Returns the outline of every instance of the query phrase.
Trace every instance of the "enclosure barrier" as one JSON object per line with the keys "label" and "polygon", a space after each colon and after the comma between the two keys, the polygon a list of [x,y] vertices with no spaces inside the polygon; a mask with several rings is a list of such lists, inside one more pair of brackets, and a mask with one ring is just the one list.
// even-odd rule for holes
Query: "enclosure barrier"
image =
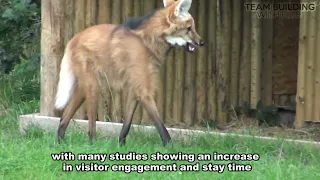
{"label": "enclosure barrier", "polygon": [[[198,0],[193,2],[191,13],[195,19],[197,32],[206,40],[206,47],[197,49],[195,54],[185,53],[181,48],[170,53],[169,57],[161,71],[161,78],[162,82],[156,100],[161,115],[166,124],[179,125],[183,124],[188,126],[209,121],[226,122],[228,118],[228,111],[247,102],[254,108],[260,99],[266,104],[272,104],[276,99],[273,90],[273,50],[277,48],[273,43],[273,36],[275,20],[271,18],[267,19],[258,19],[256,14],[246,10],[243,5],[243,0]],[[57,0],[53,1],[45,0],[42,3],[41,73],[41,116],[55,116],[54,109],[54,101],[58,79],[59,68],[66,43],[77,33],[95,24],[110,23],[119,24],[125,21],[130,17],[136,17],[144,15],[162,6],[162,0]],[[320,63],[315,62],[319,57],[319,53],[315,50],[316,36],[319,43],[319,18],[319,9],[316,14],[311,12],[302,16],[300,33],[298,107],[297,126],[301,125],[306,120],[319,119],[319,103],[315,100],[320,98],[319,80],[320,74],[315,69],[320,69]],[[123,104],[125,97],[125,93],[108,92],[103,94],[103,98],[99,104],[98,118],[102,121],[108,119],[114,122],[119,122],[123,113]],[[148,119],[146,111],[139,104],[132,123],[137,124],[143,123]],[[85,103],[76,114],[75,118],[85,119]],[[292,95],[284,95],[288,99],[294,99]],[[254,3],[261,3],[261,0],[255,0]],[[307,22],[310,16],[311,21]]]}

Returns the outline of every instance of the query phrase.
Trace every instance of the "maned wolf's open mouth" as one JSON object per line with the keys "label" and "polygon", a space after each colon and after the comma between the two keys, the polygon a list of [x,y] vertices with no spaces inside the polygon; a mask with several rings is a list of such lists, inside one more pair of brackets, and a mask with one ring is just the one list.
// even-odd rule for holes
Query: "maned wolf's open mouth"
{"label": "maned wolf's open mouth", "polygon": [[194,52],[196,48],[196,46],[188,42],[185,47],[186,51],[189,52]]}

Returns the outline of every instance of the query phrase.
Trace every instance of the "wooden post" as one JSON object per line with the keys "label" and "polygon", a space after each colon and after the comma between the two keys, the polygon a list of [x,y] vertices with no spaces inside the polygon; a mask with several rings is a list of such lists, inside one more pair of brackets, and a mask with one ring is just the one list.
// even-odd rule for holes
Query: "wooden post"
{"label": "wooden post", "polygon": [[[206,81],[207,63],[206,50],[207,46],[205,46],[205,47],[197,49],[196,68],[196,79],[196,115],[196,120],[199,122],[203,121],[207,122],[207,112],[206,99],[207,85]],[[203,1],[197,1],[196,0],[197,4],[193,4],[197,6],[197,15],[198,15],[196,23],[196,28],[199,34],[203,39],[207,39],[206,36],[206,29],[207,27],[205,22],[206,14],[206,9],[207,1],[201,0]]]}
{"label": "wooden post", "polygon": [[[244,10],[243,15],[242,32],[241,49],[240,66],[239,95],[238,94],[239,100],[239,105],[242,106],[245,102],[250,103],[250,94],[251,70],[250,72],[251,66],[251,60],[250,62],[251,56],[251,12],[248,11],[243,8]],[[246,0],[246,3],[251,3],[251,1]]]}
{"label": "wooden post", "polygon": [[90,27],[96,24],[97,22],[97,0],[87,0],[86,13],[86,28]]}
{"label": "wooden post", "polygon": [[174,85],[173,92],[173,121],[176,122],[180,122],[182,119],[182,112],[183,98],[183,94],[184,70],[184,50],[182,49],[178,49],[173,53],[175,54],[174,61],[175,65],[174,82],[173,87]]}
{"label": "wooden post", "polygon": [[216,121],[216,85],[215,80],[216,82],[216,31],[217,21],[215,17],[216,17],[217,9],[217,0],[209,0],[208,3],[208,10],[209,12],[207,21],[208,27],[207,35],[208,39],[207,41],[208,51],[208,58],[207,81],[208,93],[207,97],[208,97],[207,103],[208,113],[208,119],[212,121]]}
{"label": "wooden post", "polygon": [[[184,98],[183,115],[183,119],[186,125],[193,125],[194,121],[195,113],[195,99],[196,101],[195,92],[195,82],[196,68],[195,54],[189,54],[185,56],[185,67],[184,86]],[[190,12],[192,16],[196,19],[196,7],[192,5]],[[167,75],[168,77],[168,73],[167,71]]]}
{"label": "wooden post", "polygon": [[220,123],[224,123],[228,120],[228,115],[230,84],[230,62],[231,58],[230,54],[231,46],[231,0],[219,0],[218,9],[219,12],[217,16],[218,21],[218,25],[217,29],[218,33],[218,38],[217,42],[220,47],[220,52],[217,52],[217,72],[218,76],[217,81],[217,91],[218,95],[217,98],[218,102],[217,103],[218,107],[217,114],[217,121]]}
{"label": "wooden post", "polygon": [[173,115],[173,92],[174,74],[174,51],[171,51],[168,55],[168,57],[166,63],[166,79],[165,84],[166,82],[165,97],[165,118],[164,118],[166,122],[171,121],[172,121]]}
{"label": "wooden post", "polygon": [[300,24],[299,41],[299,47],[298,78],[298,84],[296,100],[296,113],[295,128],[299,128],[303,127],[305,119],[305,87],[305,77],[306,68],[307,52],[307,38],[308,18],[308,13],[305,12],[301,14]]}
{"label": "wooden post", "polygon": [[64,43],[64,47],[66,46],[69,41],[74,35],[74,25],[73,27],[74,21],[74,9],[75,3],[74,5],[74,0],[65,0],[65,13],[64,24],[65,34]]}
{"label": "wooden post", "polygon": [[[251,108],[255,108],[257,104],[258,101],[261,100],[261,78],[262,58],[262,35],[261,37],[262,26],[261,19],[258,18],[256,12],[252,13],[252,43],[251,50],[252,48],[251,55],[251,101],[250,99]],[[256,2],[257,4],[261,4],[261,0],[257,0],[253,2]],[[258,10],[256,11],[260,11],[262,10]]]}
{"label": "wooden post", "polygon": [[99,0],[98,3],[98,24],[109,24],[111,21],[111,4],[110,0]]}
{"label": "wooden post", "polygon": [[306,89],[305,97],[306,95],[305,102],[305,121],[314,121],[314,113],[313,108],[315,100],[315,91],[314,93],[315,84],[314,80],[315,76],[315,62],[320,60],[319,59],[315,59],[316,51],[315,47],[316,41],[316,23],[317,25],[316,16],[317,12],[306,12],[309,14],[308,23],[308,32],[307,38],[308,42],[307,47],[306,70],[305,91]]}
{"label": "wooden post", "polygon": [[316,61],[315,80],[315,91],[316,95],[315,99],[316,99],[314,107],[315,116],[315,120],[320,121],[320,84],[320,49],[319,51],[320,45],[320,10],[318,9],[314,12],[312,13],[317,13],[317,17],[316,38],[317,38],[316,41],[317,42],[316,46],[315,46],[317,50],[316,52],[315,63]]}
{"label": "wooden post", "polygon": [[[262,41],[263,45],[262,43],[263,52],[262,50],[263,55],[262,56],[263,62],[263,66],[262,83],[263,90],[262,93],[262,100],[264,104],[272,104],[273,96],[272,86],[273,66],[273,18],[268,18],[270,19],[264,19],[262,23],[262,35],[263,33]],[[271,3],[275,1],[271,0],[267,3]]]}
{"label": "wooden post", "polygon": [[238,105],[238,101],[239,81],[239,74],[240,54],[241,33],[241,14],[243,7],[243,1],[239,0],[232,2],[232,12],[233,10],[232,19],[232,44],[231,65],[231,74],[230,95],[230,104],[234,107]]}
{"label": "wooden post", "polygon": [[64,20],[65,0],[57,0],[53,1],[45,0],[41,4],[41,18],[42,22],[41,41],[41,70],[40,68],[41,76],[41,100],[40,114],[46,116],[56,116],[54,109],[55,99],[57,87],[59,70],[60,63],[63,56],[64,48]]}

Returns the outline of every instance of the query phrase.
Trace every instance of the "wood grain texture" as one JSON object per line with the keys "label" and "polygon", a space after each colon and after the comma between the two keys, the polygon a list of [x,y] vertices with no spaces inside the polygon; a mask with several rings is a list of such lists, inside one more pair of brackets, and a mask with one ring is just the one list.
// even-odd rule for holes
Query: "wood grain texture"
{"label": "wood grain texture", "polygon": [[41,83],[40,114],[48,116],[58,116],[55,112],[55,99],[58,81],[59,79],[59,68],[61,60],[63,56],[64,50],[64,35],[65,37],[64,26],[65,22],[64,19],[65,1],[61,0],[57,0],[55,1],[42,1],[41,6],[42,32],[41,30],[41,70],[40,68],[41,76]]}
{"label": "wood grain texture", "polygon": [[[252,13],[252,24],[251,29],[252,27],[252,33],[251,31],[252,36],[251,43],[252,43],[251,50],[251,95],[250,93],[251,98],[250,102],[251,108],[255,108],[258,102],[262,98],[261,93],[261,83],[262,55],[262,37],[261,33],[262,29],[262,21],[260,18],[259,19],[255,13]],[[255,2],[259,4],[261,4],[261,0],[256,0]],[[263,11],[259,10],[258,9],[258,13]]]}
{"label": "wood grain texture", "polygon": [[230,69],[231,55],[230,51],[232,46],[231,31],[232,26],[231,21],[231,0],[224,0],[226,1],[219,0],[218,8],[220,12],[217,16],[218,22],[217,33],[218,31],[218,38],[217,42],[220,47],[217,53],[217,72],[218,76],[217,83],[217,109],[218,107],[217,114],[217,123],[226,123],[228,119],[229,102],[230,96],[229,98],[230,88]]}
{"label": "wood grain texture", "polygon": [[217,35],[216,31],[217,21],[215,17],[217,12],[217,0],[208,0],[208,18],[206,22],[207,22],[208,26],[207,35],[207,40],[206,38],[207,43],[208,51],[207,49],[208,54],[207,55],[208,59],[207,74],[207,86],[208,90],[207,95],[208,120],[213,121],[217,120],[216,119],[217,108],[216,107],[216,83],[215,85],[216,79],[216,35]]}
{"label": "wood grain texture", "polygon": [[[207,46],[200,48],[197,49],[196,76],[196,117],[195,117],[198,122],[207,122],[207,110],[206,101],[207,95],[206,97],[207,87],[206,75],[207,71],[207,59],[206,52],[207,54],[206,47]],[[196,29],[198,33],[202,38],[207,39],[206,32],[206,26],[205,21],[207,16],[206,15],[206,1],[195,1],[198,3],[193,5],[196,5],[197,9],[197,14]]]}
{"label": "wood grain texture", "polygon": [[[238,97],[240,106],[244,104],[245,102],[250,103],[250,99],[251,79],[251,70],[250,72],[251,66],[251,12],[245,11],[243,13],[242,33],[241,46],[240,68],[239,87],[239,95]],[[245,3],[249,3],[252,1],[246,0]]]}

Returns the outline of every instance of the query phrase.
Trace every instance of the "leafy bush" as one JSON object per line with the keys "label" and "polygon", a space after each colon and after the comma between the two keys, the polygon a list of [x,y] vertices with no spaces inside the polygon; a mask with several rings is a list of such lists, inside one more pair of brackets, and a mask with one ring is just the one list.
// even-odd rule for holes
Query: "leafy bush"
{"label": "leafy bush", "polygon": [[0,0],[0,72],[9,73],[17,63],[18,63],[23,59],[27,59],[29,64],[33,66],[39,66],[40,48],[40,34],[41,20],[40,22],[41,15],[40,8],[36,4],[31,2],[31,0]]}
{"label": "leafy bush", "polygon": [[22,62],[16,65],[10,73],[6,74],[0,73],[0,100],[8,102],[6,103],[9,107],[11,104],[17,104],[22,102],[39,101],[40,99],[40,70],[29,65],[28,61],[22,59]]}

